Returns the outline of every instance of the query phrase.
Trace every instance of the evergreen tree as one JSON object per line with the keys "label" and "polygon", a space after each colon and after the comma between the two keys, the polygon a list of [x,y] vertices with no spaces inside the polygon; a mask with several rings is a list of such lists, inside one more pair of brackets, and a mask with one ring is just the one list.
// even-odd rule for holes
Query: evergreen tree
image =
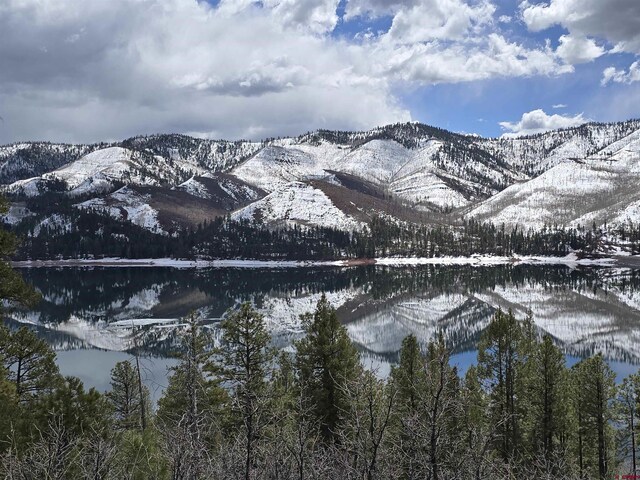
{"label": "evergreen tree", "polygon": [[35,333],[24,326],[15,332],[11,332],[5,327],[0,326],[0,358],[6,370],[8,378],[14,385],[16,394],[21,402],[26,402],[31,398],[42,394],[56,387],[59,377],[58,368],[55,362],[55,354],[45,340],[39,339]]}
{"label": "evergreen tree", "polygon": [[348,396],[345,391],[345,386],[357,379],[361,369],[358,353],[348,336],[346,329],[340,324],[335,311],[324,294],[319,301],[313,314],[305,314],[302,319],[305,327],[306,337],[295,343],[296,353],[296,369],[300,388],[305,396],[305,402],[313,412],[320,426],[323,438],[328,441],[333,441],[343,424],[343,414],[348,410],[349,404]]}
{"label": "evergreen tree", "polygon": [[203,476],[207,463],[207,449],[219,439],[221,426],[223,422],[220,416],[221,408],[225,401],[225,393],[218,381],[206,372],[210,362],[212,352],[209,346],[212,342],[210,337],[200,328],[196,317],[192,314],[187,320],[187,325],[182,344],[184,351],[179,364],[171,369],[168,386],[158,403],[157,419],[164,438],[165,455],[172,478],[194,480]]}
{"label": "evergreen tree", "polygon": [[[527,396],[529,400],[529,408],[527,412],[531,426],[529,442],[533,456],[539,459],[545,459],[553,465],[564,464],[568,436],[570,435],[568,428],[567,410],[563,407],[563,403],[569,403],[569,399],[565,396],[568,373],[565,367],[564,354],[554,345],[550,336],[545,335],[542,342],[538,343],[531,358],[527,390]],[[559,473],[556,471],[548,473]]]}
{"label": "evergreen tree", "polygon": [[403,338],[398,365],[392,367],[390,378],[390,384],[396,395],[396,404],[394,410],[394,422],[392,428],[398,457],[401,461],[402,477],[408,479],[417,478],[420,474],[420,459],[424,456],[424,451],[419,441],[418,430],[423,413],[422,406],[422,400],[427,392],[427,380],[424,365],[424,358],[417,339],[413,334]]}
{"label": "evergreen tree", "polygon": [[143,415],[148,417],[149,407],[149,393],[147,387],[142,385],[142,397],[140,394],[140,389],[138,373],[129,360],[117,362],[111,372],[111,390],[107,392],[106,396],[113,406],[116,427],[121,430],[130,430],[137,429],[142,430],[143,422]]}
{"label": "evergreen tree", "polygon": [[573,386],[573,392],[578,415],[578,433],[577,452],[579,471],[581,478],[596,478],[603,480],[612,472],[615,447],[611,423],[614,417],[612,404],[615,394],[615,374],[605,362],[601,354],[583,360],[572,368]]}
{"label": "evergreen tree", "polygon": [[638,412],[640,400],[640,374],[636,373],[624,378],[617,391],[616,404],[617,409],[616,413],[617,419],[620,424],[620,428],[618,432],[620,440],[620,450],[622,457],[630,459],[630,472],[633,476],[638,473],[637,455],[638,441],[637,437],[638,423]]}
{"label": "evergreen tree", "polygon": [[[32,288],[27,285],[16,271],[11,268],[7,261],[10,256],[14,253],[18,245],[16,237],[4,229],[0,227],[0,280],[0,319],[2,318],[3,310],[7,304],[12,305],[12,304],[33,305],[39,298]],[[0,216],[8,211],[8,203],[0,194]]]}
{"label": "evergreen tree", "polygon": [[436,480],[450,477],[457,469],[457,460],[454,455],[461,426],[458,421],[459,417],[462,412],[460,398],[460,387],[458,375],[456,369],[450,366],[450,354],[441,334],[438,339],[428,345],[425,365],[427,390],[426,395],[422,397],[422,409],[426,413],[425,424],[425,438],[427,442],[428,462],[427,477]]}
{"label": "evergreen tree", "polygon": [[521,342],[523,337],[521,328],[511,311],[507,313],[498,310],[483,334],[479,343],[478,360],[478,372],[491,396],[490,410],[491,422],[498,426],[497,431],[499,441],[498,450],[502,459],[511,464],[521,452],[521,413],[517,388],[521,383],[519,377],[522,365]]}
{"label": "evergreen tree", "polygon": [[242,304],[238,310],[229,314],[221,323],[222,335],[222,345],[218,352],[220,359],[220,377],[232,390],[232,405],[233,415],[243,434],[245,455],[244,470],[244,480],[251,480],[257,467],[256,444],[261,435],[267,420],[267,370],[271,365],[273,356],[269,348],[270,336],[267,332],[263,316],[253,309],[249,302]]}

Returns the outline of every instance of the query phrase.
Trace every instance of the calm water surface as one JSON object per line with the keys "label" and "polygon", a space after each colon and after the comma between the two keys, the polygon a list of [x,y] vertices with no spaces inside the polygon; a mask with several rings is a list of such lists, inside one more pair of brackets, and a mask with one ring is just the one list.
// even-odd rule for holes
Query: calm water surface
{"label": "calm water surface", "polygon": [[402,339],[411,332],[425,344],[441,331],[454,353],[453,360],[463,372],[475,359],[477,341],[497,308],[511,309],[521,318],[531,309],[538,329],[552,336],[565,353],[569,364],[595,352],[602,352],[620,377],[637,370],[640,365],[640,270],[603,268],[570,268],[563,266],[519,266],[488,267],[452,266],[383,267],[247,269],[233,268],[197,269],[151,268],[37,268],[20,270],[23,276],[41,292],[43,300],[34,311],[13,313],[7,321],[10,325],[30,324],[58,351],[58,362],[63,373],[80,377],[84,382],[103,391],[109,387],[109,371],[117,361],[128,359],[136,349],[142,354],[145,380],[157,399],[166,383],[166,369],[177,361],[173,358],[180,348],[179,334],[181,318],[193,311],[216,333],[216,325],[227,310],[244,301],[251,301],[264,313],[276,346],[286,348],[301,335],[299,315],[312,310],[322,291],[326,293],[362,354],[363,361],[384,376],[397,358]]}

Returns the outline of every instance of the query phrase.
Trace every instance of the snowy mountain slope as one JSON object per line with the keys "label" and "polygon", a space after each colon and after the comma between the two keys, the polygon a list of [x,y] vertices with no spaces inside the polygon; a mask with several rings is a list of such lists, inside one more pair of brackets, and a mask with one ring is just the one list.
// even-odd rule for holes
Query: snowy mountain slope
{"label": "snowy mountain slope", "polygon": [[[296,224],[349,225],[365,222],[376,212],[406,221],[457,223],[462,212],[481,220],[537,228],[545,224],[620,223],[638,218],[640,197],[633,192],[638,179],[635,166],[640,138],[640,120],[606,124],[590,124],[524,138],[482,139],[415,123],[389,125],[362,132],[316,131],[295,137],[254,142],[197,139],[183,135],[154,135],[131,138],[118,143],[86,145],[59,145],[33,142],[0,147],[0,188],[16,197],[37,197],[47,192],[76,196],[78,204],[91,199],[96,205],[130,207],[109,195],[126,185],[141,193],[143,188],[153,188],[145,204],[162,203],[153,207],[163,224],[163,212],[167,213],[166,228],[239,210],[274,193],[268,201],[256,204],[252,212],[267,210],[268,223],[276,225],[294,215]],[[329,203],[352,221],[325,221]],[[293,189],[294,200],[289,198],[291,182],[301,182],[308,187]],[[245,208],[239,215],[250,216]],[[191,207],[197,214],[188,214]]]}
{"label": "snowy mountain slope", "polygon": [[218,209],[228,211],[235,210],[243,207],[254,201],[258,200],[266,195],[266,192],[256,187],[250,185],[230,175],[222,173],[216,173],[198,177],[193,177],[174,188],[185,192],[196,197],[210,200],[218,204]]}
{"label": "snowy mountain slope", "polygon": [[241,180],[269,192],[271,192],[291,182],[307,180],[314,178],[324,178],[328,176],[323,167],[329,162],[324,158],[319,158],[312,154],[301,149],[276,146],[268,146],[239,166],[233,169],[230,173]]}
{"label": "snowy mountain slope", "polygon": [[31,143],[22,143],[0,146],[0,185],[38,176],[56,169],[75,160],[99,147],[94,145],[81,145],[55,144],[44,142],[35,142]]}
{"label": "snowy mountain slope", "polygon": [[23,220],[30,217],[35,214],[29,210],[23,202],[10,205],[9,209],[5,215],[0,215],[0,222],[3,222],[9,225],[14,225],[19,224]]}
{"label": "snowy mountain slope", "polygon": [[465,206],[477,198],[484,198],[497,192],[500,188],[527,177],[510,170],[505,164],[494,162],[485,154],[472,156],[441,141],[423,138],[418,148],[407,148],[394,140],[386,139],[374,139],[351,149],[321,141],[310,145],[281,142],[281,146],[268,146],[230,172],[246,182],[269,191],[293,181],[305,181],[331,178],[332,173],[348,174],[374,184],[390,195],[416,206],[440,208]]}
{"label": "snowy mountain slope", "polygon": [[615,224],[630,219],[636,222],[640,221],[636,206],[640,200],[640,131],[636,131],[623,141],[612,144],[610,149],[587,158],[559,164],[543,174],[529,181],[511,186],[471,210],[467,215],[482,221],[490,221],[513,228],[517,225],[526,228],[541,228],[545,225],[589,225],[593,222]]}
{"label": "snowy mountain slope", "polygon": [[134,150],[149,152],[155,156],[159,156],[179,162],[187,162],[198,166],[211,172],[223,172],[228,170],[244,159],[257,152],[262,146],[262,142],[211,140],[191,137],[184,135],[170,134],[172,135],[155,135],[136,137],[123,141],[122,146]]}
{"label": "snowy mountain slope", "polygon": [[262,199],[232,214],[232,220],[250,220],[274,226],[287,225],[317,226],[350,231],[363,229],[364,224],[352,217],[347,215],[334,205],[330,198],[321,190],[309,184],[298,182],[291,182],[278,188]]}
{"label": "snowy mountain slope", "polygon": [[308,183],[323,192],[337,208],[347,215],[363,223],[367,223],[374,217],[385,217],[391,220],[420,224],[440,225],[448,222],[446,215],[436,211],[429,211],[413,208],[384,195],[380,195],[378,191],[373,191],[366,182],[345,181],[345,174],[336,175],[335,181],[316,180]]}
{"label": "snowy mountain slope", "polygon": [[109,192],[115,184],[121,183],[139,185],[162,185],[171,184],[190,177],[195,173],[205,173],[204,169],[189,161],[177,161],[158,156],[152,156],[120,147],[108,147],[103,149],[96,150],[60,168],[37,177],[17,181],[7,186],[9,192],[33,197],[43,191],[52,190],[65,190],[71,195],[75,196],[90,193]]}
{"label": "snowy mountain slope", "polygon": [[150,196],[141,194],[129,187],[124,187],[105,197],[90,199],[75,206],[80,209],[91,210],[101,212],[119,220],[126,220],[134,224],[149,230],[159,233],[166,234],[166,232],[160,225],[158,218],[158,212],[149,205]]}
{"label": "snowy mountain slope", "polygon": [[482,139],[477,141],[477,145],[503,160],[516,169],[533,176],[539,175],[559,164],[575,158],[582,158],[593,155],[615,142],[624,141],[626,137],[640,130],[640,120],[631,120],[626,122],[608,123],[588,123],[574,128],[552,131],[532,136],[516,138]]}
{"label": "snowy mountain slope", "polygon": [[264,193],[230,178],[213,179],[202,177],[193,177],[174,189],[132,185],[123,187],[110,194],[93,198],[75,205],[78,209],[91,210],[107,214],[113,218],[127,221],[151,231],[164,234],[183,228],[196,228],[199,224],[227,214],[234,210],[247,205],[258,198],[263,197]]}
{"label": "snowy mountain slope", "polygon": [[184,135],[152,135],[131,138],[118,143],[102,143],[89,145],[55,144],[47,142],[26,142],[0,146],[0,184],[8,184],[20,180],[36,177],[64,166],[94,151],[114,147],[119,147],[146,154],[151,157],[160,156],[168,160],[193,164],[212,172],[225,171],[234,166],[243,159],[255,153],[261,146],[261,142],[233,141],[216,141],[191,137]]}

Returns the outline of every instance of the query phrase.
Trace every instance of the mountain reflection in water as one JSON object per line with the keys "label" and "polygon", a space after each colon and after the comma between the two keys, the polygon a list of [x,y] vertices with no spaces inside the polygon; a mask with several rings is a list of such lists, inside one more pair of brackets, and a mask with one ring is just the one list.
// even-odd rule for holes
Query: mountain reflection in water
{"label": "mountain reflection in water", "polygon": [[12,313],[7,323],[13,326],[29,324],[59,352],[59,363],[64,374],[75,374],[101,390],[108,388],[109,372],[115,362],[126,358],[137,349],[146,359],[150,381],[162,389],[164,370],[176,361],[171,359],[180,349],[180,319],[194,310],[215,333],[217,323],[227,310],[244,301],[251,301],[264,313],[276,346],[285,348],[301,335],[300,314],[312,310],[322,292],[326,293],[362,354],[363,361],[385,375],[397,359],[402,339],[411,332],[424,344],[441,332],[455,354],[453,359],[463,371],[474,360],[477,341],[497,308],[510,309],[521,319],[530,309],[540,333],[549,333],[572,362],[601,351],[619,374],[633,372],[640,363],[640,270],[627,269],[513,265],[486,267],[429,265],[417,267],[306,267],[269,269],[227,268],[193,269],[118,267],[33,268],[20,270],[22,274],[42,295],[42,302],[33,311]]}

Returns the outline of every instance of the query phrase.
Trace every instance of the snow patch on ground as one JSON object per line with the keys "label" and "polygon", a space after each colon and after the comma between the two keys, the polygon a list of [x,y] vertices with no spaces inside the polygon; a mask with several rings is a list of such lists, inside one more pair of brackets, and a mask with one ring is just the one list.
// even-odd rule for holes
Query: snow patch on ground
{"label": "snow patch on ground", "polygon": [[54,231],[63,233],[67,233],[71,231],[71,224],[69,218],[60,214],[53,214],[53,215],[46,217],[35,226],[31,234],[35,237],[39,236],[43,230],[47,231]]}

